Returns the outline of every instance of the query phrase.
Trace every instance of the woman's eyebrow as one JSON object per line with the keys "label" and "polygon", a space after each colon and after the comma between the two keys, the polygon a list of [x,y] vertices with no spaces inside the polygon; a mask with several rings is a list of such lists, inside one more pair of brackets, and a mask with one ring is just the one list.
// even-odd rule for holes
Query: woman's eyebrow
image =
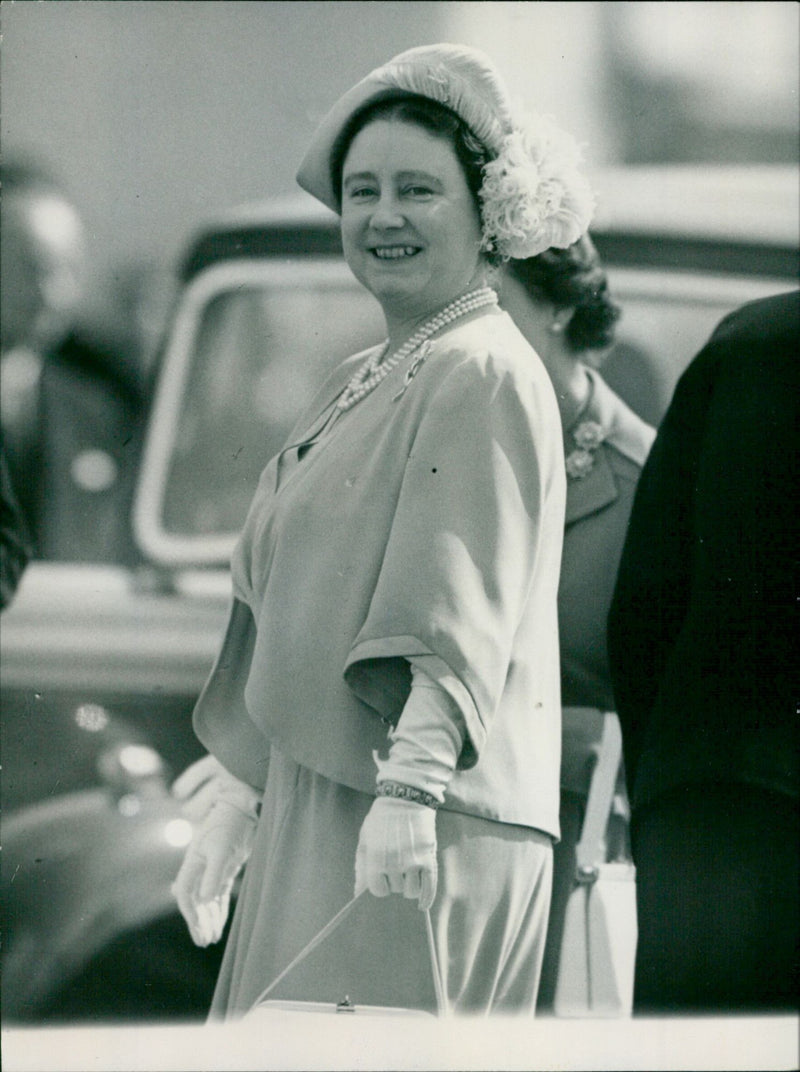
{"label": "woman's eyebrow", "polygon": [[372,172],[363,171],[357,173],[349,174],[344,178],[343,183],[345,187],[354,182],[359,181],[375,181],[375,176]]}
{"label": "woman's eyebrow", "polygon": [[402,181],[407,181],[411,179],[423,180],[430,184],[440,184],[440,180],[437,176],[422,170],[406,170],[398,173],[398,179]]}

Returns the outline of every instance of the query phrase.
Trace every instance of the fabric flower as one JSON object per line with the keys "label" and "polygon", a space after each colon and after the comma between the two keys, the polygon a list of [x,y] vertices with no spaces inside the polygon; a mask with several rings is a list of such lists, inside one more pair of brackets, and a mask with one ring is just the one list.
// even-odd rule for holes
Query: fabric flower
{"label": "fabric flower", "polygon": [[606,438],[606,433],[602,426],[595,421],[587,420],[579,423],[572,432],[572,438],[576,444],[576,448],[565,458],[565,465],[567,476],[572,479],[581,479],[594,469],[595,453]]}
{"label": "fabric flower", "polygon": [[582,449],[576,449],[569,454],[565,460],[565,465],[567,476],[572,479],[580,479],[587,475],[592,469],[594,465],[594,459],[593,454],[586,450]]}
{"label": "fabric flower", "polygon": [[605,433],[601,425],[593,421],[584,421],[577,426],[572,434],[575,442],[578,447],[590,451],[595,449],[602,443],[605,438]]}
{"label": "fabric flower", "polygon": [[552,247],[565,248],[577,241],[587,230],[595,205],[594,197],[587,181],[580,171],[580,152],[576,142],[549,118],[541,116],[529,121],[505,137],[498,157],[485,165],[483,182],[480,192],[484,228],[483,249],[494,249],[505,258],[526,259]]}

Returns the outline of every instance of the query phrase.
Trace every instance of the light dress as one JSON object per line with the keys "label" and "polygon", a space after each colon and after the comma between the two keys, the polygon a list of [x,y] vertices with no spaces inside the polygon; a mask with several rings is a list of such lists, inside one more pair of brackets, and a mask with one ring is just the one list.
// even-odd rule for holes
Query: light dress
{"label": "light dress", "polygon": [[[356,405],[329,424],[330,408],[364,355],[355,355],[333,374],[283,450],[265,470],[232,561],[235,601],[228,638],[195,713],[197,736],[231,771],[265,792],[253,854],[247,866],[212,1008],[212,1016],[238,1017],[352,895],[357,835],[375,794],[374,751],[387,752],[387,724],[396,723],[410,690],[409,658],[424,656],[426,670],[455,702],[466,726],[465,745],[437,818],[439,880],[431,917],[448,1002],[456,1012],[533,1012],[550,901],[553,840],[559,835],[560,698],[556,601],[564,518],[565,480],[559,415],[552,387],[541,362],[505,313],[494,310],[460,322],[435,339],[410,381],[400,366]],[[366,894],[337,934],[285,979],[273,996],[396,1006],[435,1007],[422,915],[414,902]]]}

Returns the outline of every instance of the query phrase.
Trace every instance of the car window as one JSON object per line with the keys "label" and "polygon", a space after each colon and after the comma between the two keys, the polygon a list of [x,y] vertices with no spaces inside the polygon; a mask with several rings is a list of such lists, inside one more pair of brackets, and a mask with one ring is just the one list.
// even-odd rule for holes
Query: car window
{"label": "car window", "polygon": [[611,291],[622,310],[613,349],[604,357],[602,372],[609,385],[648,423],[657,426],[664,415],[679,377],[725,315],[746,302],[790,289],[792,285],[786,279],[730,274],[665,271],[656,267],[633,269],[608,267]]}
{"label": "car window", "polygon": [[175,562],[212,562],[227,557],[231,535],[240,528],[262,468],[284,443],[294,423],[335,364],[382,338],[384,328],[378,305],[358,286],[342,262],[299,258],[294,261],[235,261],[208,270],[187,290],[165,358],[165,378],[153,416],[137,517],[140,535],[155,558]]}

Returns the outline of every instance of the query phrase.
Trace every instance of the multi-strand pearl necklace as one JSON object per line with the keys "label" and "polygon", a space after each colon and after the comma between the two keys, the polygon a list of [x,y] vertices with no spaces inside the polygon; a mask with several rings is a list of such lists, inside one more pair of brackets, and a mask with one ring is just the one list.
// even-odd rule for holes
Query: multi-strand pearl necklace
{"label": "multi-strand pearl necklace", "polygon": [[337,401],[336,408],[342,412],[349,409],[374,389],[396,367],[407,358],[435,333],[462,316],[485,306],[496,304],[498,299],[494,290],[486,285],[456,299],[425,323],[390,357],[384,360],[389,346],[388,340],[380,350],[369,358],[354,374]]}

